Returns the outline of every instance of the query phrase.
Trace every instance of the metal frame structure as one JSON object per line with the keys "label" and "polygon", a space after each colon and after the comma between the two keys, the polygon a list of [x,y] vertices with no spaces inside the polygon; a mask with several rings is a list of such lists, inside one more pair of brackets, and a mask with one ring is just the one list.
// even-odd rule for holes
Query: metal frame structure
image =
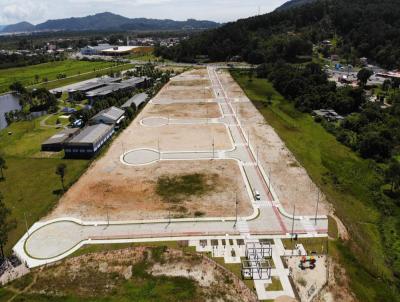
{"label": "metal frame structure", "polygon": [[260,280],[266,280],[271,278],[271,271],[272,267],[268,259],[264,259],[272,257],[272,248],[270,243],[265,244],[258,242],[247,242],[246,245],[245,256],[246,254],[246,260],[242,260],[242,266],[241,271],[243,279]]}

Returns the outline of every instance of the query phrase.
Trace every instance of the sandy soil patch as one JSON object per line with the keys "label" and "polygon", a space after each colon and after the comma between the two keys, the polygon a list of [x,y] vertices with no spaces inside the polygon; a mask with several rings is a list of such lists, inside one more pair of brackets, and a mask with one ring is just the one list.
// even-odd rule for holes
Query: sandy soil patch
{"label": "sandy soil patch", "polygon": [[[238,192],[239,205],[238,210],[240,216],[247,216],[253,213],[252,205],[245,190],[244,183],[237,162],[232,160],[216,161],[167,161],[148,166],[136,167],[130,167],[117,162],[110,161],[105,157],[95,163],[63,197],[53,212],[46,219],[69,216],[90,220],[105,220],[108,212],[111,221],[123,220],[156,219],[168,218],[170,210],[173,217],[194,217],[197,211],[209,217],[228,216],[233,217],[235,213],[234,200],[234,191]],[[156,192],[157,179],[162,176],[184,175],[190,173],[202,173],[210,180],[212,179],[213,189],[202,196],[191,196],[180,202],[172,202],[164,201]]]}
{"label": "sandy soil patch", "polygon": [[[214,137],[215,150],[226,150],[232,148],[232,142],[227,128],[222,124],[188,125],[167,125],[159,127],[147,127],[140,125],[140,121],[145,117],[161,115],[170,113],[177,117],[205,117],[208,111],[209,117],[215,117],[219,112],[217,104],[195,104],[148,105],[130,125],[115,140],[104,155],[93,163],[86,173],[75,183],[61,199],[57,207],[46,219],[69,216],[77,217],[87,220],[104,220],[109,215],[110,220],[127,220],[168,218],[169,212],[175,217],[192,217],[200,213],[206,217],[231,216],[235,215],[232,203],[234,197],[232,192],[238,191],[239,205],[239,215],[246,216],[253,214],[253,209],[246,191],[240,170],[236,161],[211,161],[207,160],[199,161],[163,161],[149,166],[133,167],[122,164],[119,157],[124,153],[134,149],[147,148],[158,149],[159,144],[161,151],[211,151]],[[163,200],[156,192],[156,185],[158,177],[173,176],[196,173],[203,174],[208,178],[215,181],[213,190],[204,195],[198,196],[192,196],[177,204],[172,204]]]}
{"label": "sandy soil patch", "polygon": [[213,97],[213,93],[211,89],[212,88],[204,87],[191,87],[191,89],[184,89],[187,87],[183,86],[183,89],[178,86],[173,86],[176,88],[172,89],[166,89],[157,95],[156,99],[163,99],[182,100],[205,99],[209,99]]}
{"label": "sandy soil patch", "polygon": [[211,85],[211,84],[210,80],[205,79],[193,80],[191,79],[185,80],[182,78],[178,78],[180,79],[172,80],[171,81],[169,85],[172,86],[187,86],[191,87],[196,86],[206,87]]}
{"label": "sandy soil patch", "polygon": [[[317,187],[312,181],[307,172],[300,164],[288,149],[272,127],[268,124],[252,103],[238,103],[239,117],[246,132],[250,132],[250,139],[254,147],[260,146],[260,160],[266,172],[271,174],[272,183],[281,203],[288,212],[291,212],[295,203],[297,215],[310,215],[310,213],[315,213],[315,209],[317,197]],[[238,93],[237,89],[238,85],[230,84],[233,80],[227,72],[223,72],[221,77],[223,83],[228,83],[227,93],[235,97],[246,98],[244,92]],[[321,192],[320,196],[319,215],[330,213],[330,206]]]}
{"label": "sandy soil patch", "polygon": [[175,104],[157,105],[149,104],[149,107],[144,114],[143,117],[158,116],[174,118],[217,118],[221,117],[221,112],[218,104],[214,103],[183,103],[179,104]]}
{"label": "sandy soil patch", "polygon": [[342,267],[331,258],[327,258],[329,259],[328,264],[329,275],[328,284],[317,296],[314,301],[317,302],[331,302],[340,301],[353,302],[357,301],[354,294],[350,291],[350,281],[348,277],[344,268]]}
{"label": "sandy soil patch", "polygon": [[121,152],[118,156],[122,154],[121,146],[117,145],[122,143],[125,151],[140,148],[149,148],[158,149],[158,140],[161,151],[211,151],[214,137],[215,150],[227,150],[233,147],[228,131],[225,125],[219,124],[191,125],[174,125],[170,124],[159,127],[145,127],[141,126],[135,127],[131,127],[124,131],[109,150],[113,152],[116,147]]}
{"label": "sandy soil patch", "polygon": [[231,98],[245,97],[245,95],[243,91],[239,85],[227,72],[223,72],[219,71],[221,83],[224,87],[225,91],[230,99]]}
{"label": "sandy soil patch", "polygon": [[327,281],[327,270],[326,257],[322,256],[316,257],[316,266],[314,270],[309,269],[301,270],[299,267],[301,257],[293,256],[285,259],[286,262],[291,272],[293,280],[296,286],[297,291],[302,301],[306,302],[311,301],[314,296],[318,293]]}
{"label": "sandy soil patch", "polygon": [[208,72],[206,68],[197,68],[199,69],[194,69],[189,72],[188,74],[191,75],[196,75],[206,77],[208,77]]}

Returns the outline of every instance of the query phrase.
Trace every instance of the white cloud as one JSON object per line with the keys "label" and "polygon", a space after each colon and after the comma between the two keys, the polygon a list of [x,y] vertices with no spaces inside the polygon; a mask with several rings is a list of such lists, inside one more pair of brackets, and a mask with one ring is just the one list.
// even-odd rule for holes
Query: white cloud
{"label": "white cloud", "polygon": [[[12,1],[9,1],[3,5],[0,11],[0,24],[8,24],[23,21],[30,20],[34,20],[39,17],[46,13],[46,7],[40,1],[24,0],[16,0]],[[1,5],[3,1],[0,0]]]}
{"label": "white cloud", "polygon": [[189,18],[212,20],[223,22],[231,21],[249,16],[256,15],[259,9],[263,13],[269,12],[286,1],[284,0],[172,0],[0,0],[0,24],[8,24],[23,21],[31,22],[35,24],[50,19],[57,19],[71,17],[79,17],[107,11],[133,18],[136,17],[143,17],[163,19],[185,20]]}

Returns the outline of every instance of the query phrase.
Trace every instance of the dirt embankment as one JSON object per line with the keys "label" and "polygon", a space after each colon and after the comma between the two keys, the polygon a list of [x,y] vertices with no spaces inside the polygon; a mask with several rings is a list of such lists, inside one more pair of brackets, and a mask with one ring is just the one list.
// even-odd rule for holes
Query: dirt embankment
{"label": "dirt embankment", "polygon": [[54,297],[88,300],[105,299],[112,301],[119,301],[131,296],[133,300],[176,301],[257,301],[255,295],[232,273],[227,271],[201,255],[191,252],[185,252],[180,249],[172,249],[161,246],[157,247],[147,247],[139,246],[119,250],[88,254],[62,261],[35,271],[8,286],[7,290],[20,293],[21,300],[34,301],[35,294],[40,294],[50,300]]}

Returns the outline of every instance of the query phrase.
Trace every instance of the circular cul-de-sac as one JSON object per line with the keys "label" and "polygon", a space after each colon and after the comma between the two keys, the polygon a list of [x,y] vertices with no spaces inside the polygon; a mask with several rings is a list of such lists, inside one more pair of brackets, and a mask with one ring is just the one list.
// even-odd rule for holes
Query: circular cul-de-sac
{"label": "circular cul-de-sac", "polygon": [[160,154],[158,151],[150,149],[136,149],[138,150],[133,150],[128,152],[123,155],[122,160],[125,163],[132,166],[138,166],[150,164],[155,162],[159,160],[160,158]]}

